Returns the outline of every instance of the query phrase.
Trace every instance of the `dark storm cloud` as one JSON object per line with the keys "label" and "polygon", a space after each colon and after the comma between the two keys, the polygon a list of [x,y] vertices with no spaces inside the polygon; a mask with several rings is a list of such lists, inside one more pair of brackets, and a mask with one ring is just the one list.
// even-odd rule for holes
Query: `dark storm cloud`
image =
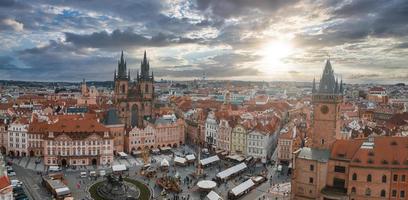
{"label": "dark storm cloud", "polygon": [[[188,66],[177,66],[166,68],[159,68],[154,70],[155,75],[162,76],[167,76],[180,78],[191,77],[201,77],[205,73],[207,77],[211,77],[218,78],[225,77],[232,78],[230,77],[251,76],[256,76],[262,73],[258,70],[253,68],[247,67],[223,66],[210,64],[201,65],[195,66],[192,65]],[[183,69],[185,70],[179,70],[180,68]]]}
{"label": "dark storm cloud", "polygon": [[[26,65],[26,68],[18,70],[18,73],[23,73],[18,76],[23,79],[25,78],[22,74],[31,75],[31,80],[71,80],[75,78],[79,80],[81,77],[97,79],[102,78],[109,78],[114,68],[116,59],[106,56],[96,56],[81,49],[76,48],[73,46],[64,44],[64,43],[54,41],[50,41],[49,44],[41,47],[36,47],[23,50],[16,52],[16,58]],[[17,74],[17,72],[13,70],[12,74]],[[96,76],[91,75],[100,74]]]}
{"label": "dark storm cloud", "polygon": [[0,56],[0,70],[13,70],[18,68],[15,64],[11,63],[13,62],[13,58],[10,56]]}
{"label": "dark storm cloud", "polygon": [[194,39],[179,37],[172,35],[167,35],[160,33],[150,38],[136,33],[129,29],[124,31],[118,30],[114,30],[113,32],[109,33],[105,31],[99,32],[95,32],[91,34],[86,35],[82,35],[73,33],[65,33],[66,41],[75,45],[79,47],[105,48],[127,47],[148,46],[158,47],[163,46],[167,46],[173,44],[196,43],[200,40]]}
{"label": "dark storm cloud", "polygon": [[253,10],[259,10],[266,13],[271,13],[276,11],[288,5],[292,5],[299,0],[251,0],[253,1],[243,0],[196,0],[196,8],[203,11],[210,11],[214,15],[221,17],[226,18],[233,16],[239,16],[243,14],[247,14]]}
{"label": "dark storm cloud", "polygon": [[337,8],[325,8],[333,15],[327,20],[328,26],[322,28],[320,33],[316,34],[299,34],[294,38],[298,45],[303,46],[315,46],[319,47],[326,46],[334,46],[341,45],[345,43],[357,43],[363,41],[369,37],[387,38],[394,37],[399,38],[405,36],[408,31],[408,1],[404,0],[381,0],[377,1],[365,0],[355,0],[344,4]]}
{"label": "dark storm cloud", "polygon": [[401,43],[395,46],[395,48],[400,49],[408,49],[408,42],[404,42],[402,43]]}

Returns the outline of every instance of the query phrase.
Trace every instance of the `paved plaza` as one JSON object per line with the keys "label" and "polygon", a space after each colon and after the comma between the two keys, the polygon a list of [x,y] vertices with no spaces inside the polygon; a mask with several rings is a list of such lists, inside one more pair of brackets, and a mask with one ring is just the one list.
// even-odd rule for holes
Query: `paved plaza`
{"label": "paved plaza", "polygon": [[[198,191],[196,185],[199,180],[204,180],[204,178],[194,179],[191,175],[196,171],[195,163],[188,166],[178,166],[173,164],[173,154],[162,154],[160,155],[151,155],[152,165],[155,168],[159,168],[161,162],[164,158],[170,162],[170,167],[168,172],[164,172],[158,170],[155,178],[148,179],[139,175],[139,171],[144,164],[142,159],[130,156],[126,159],[115,158],[113,165],[120,164],[126,165],[129,169],[125,176],[142,181],[154,191],[154,199],[175,199],[177,195],[181,199],[204,199],[206,192],[202,193]],[[265,199],[289,199],[290,185],[290,181],[289,177],[282,175],[276,171],[276,166],[266,165],[259,163],[253,166],[248,168],[242,175],[234,177],[228,181],[217,186],[214,190],[225,199],[227,199],[227,194],[229,190],[243,182],[249,177],[259,174],[264,170],[268,170],[268,181],[261,184],[247,194],[239,198],[244,200]],[[18,159],[13,159],[13,165],[17,174],[16,178],[24,182],[27,191],[33,199],[52,199],[51,195],[41,183],[41,173],[46,173],[47,169],[42,162],[38,163],[38,159],[34,158],[25,157]],[[90,199],[87,189],[94,183],[103,180],[105,177],[98,177],[97,180],[93,180],[89,177],[84,178],[80,178],[80,172],[98,171],[104,169],[108,173],[112,170],[109,166],[85,166],[74,169],[68,168],[63,170],[66,183],[71,190],[72,194],[75,199]],[[156,178],[167,175],[172,176],[176,175],[180,176],[182,192],[178,194],[169,193],[165,196],[160,196],[162,189],[155,185]],[[229,161],[222,160],[217,164],[203,169],[206,176],[205,180],[210,180],[214,178],[217,173],[227,168],[236,164]],[[174,154],[193,153],[196,152],[188,146],[184,146],[177,149],[173,149]],[[185,182],[186,176],[191,181]]]}

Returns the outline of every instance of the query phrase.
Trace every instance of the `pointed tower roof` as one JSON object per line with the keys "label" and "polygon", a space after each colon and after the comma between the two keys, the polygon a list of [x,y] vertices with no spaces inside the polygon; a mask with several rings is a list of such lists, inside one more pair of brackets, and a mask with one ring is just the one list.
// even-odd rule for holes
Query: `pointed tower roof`
{"label": "pointed tower roof", "polygon": [[320,81],[319,88],[319,93],[335,93],[336,87],[336,82],[333,69],[332,70],[332,66],[330,62],[330,60],[329,58],[326,62],[324,70]]}
{"label": "pointed tower roof", "polygon": [[119,61],[118,62],[118,69],[117,78],[123,79],[127,79],[128,78],[126,72],[127,71],[126,62],[124,58],[124,54],[122,49],[121,54],[121,56]]}
{"label": "pointed tower roof", "polygon": [[316,90],[315,77],[314,79],[313,77],[312,91],[313,94],[314,92],[315,94]]}

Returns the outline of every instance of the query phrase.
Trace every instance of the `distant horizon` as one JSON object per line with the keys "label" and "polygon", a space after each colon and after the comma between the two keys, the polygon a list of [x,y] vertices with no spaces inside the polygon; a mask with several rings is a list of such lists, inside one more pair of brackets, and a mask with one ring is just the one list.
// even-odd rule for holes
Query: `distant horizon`
{"label": "distant horizon", "polygon": [[[205,81],[215,82],[217,81],[224,82],[231,81],[240,82],[261,83],[263,82],[268,83],[308,83],[312,84],[313,80],[311,81],[277,81],[279,80],[273,81],[274,80],[268,81],[264,81],[244,80],[237,80],[217,79],[206,79]],[[4,81],[11,82],[21,82],[42,83],[63,83],[78,84],[82,83],[83,80],[77,81],[49,81],[43,80],[45,81],[27,80],[12,80],[0,79],[0,82]],[[404,82],[384,83],[373,82],[357,83],[351,83],[343,82],[343,84],[348,85],[390,85],[403,84],[407,85],[408,84]],[[165,81],[186,82],[191,82],[196,81],[199,79],[193,80],[182,80],[162,79],[155,79],[156,84],[162,80]],[[85,79],[86,83],[91,82],[115,82],[112,80],[89,80]],[[316,82],[317,86],[320,83]],[[316,79],[317,82],[319,79]]]}
{"label": "distant horizon", "polygon": [[343,78],[346,83],[373,83],[388,84],[404,82],[408,79],[408,14],[404,10],[408,5],[407,0],[379,1],[283,1],[257,0],[252,1],[230,0],[189,0],[171,1],[167,0],[75,1],[5,0],[0,2],[0,46],[0,79],[41,81],[46,80],[61,80],[69,82],[79,79],[109,80],[113,78],[113,73],[123,49],[128,66],[134,75],[139,66],[145,50],[155,77],[176,80],[191,80],[193,76],[198,78],[205,72],[210,79],[280,81],[311,81],[321,73],[326,59],[330,58],[336,75]]}

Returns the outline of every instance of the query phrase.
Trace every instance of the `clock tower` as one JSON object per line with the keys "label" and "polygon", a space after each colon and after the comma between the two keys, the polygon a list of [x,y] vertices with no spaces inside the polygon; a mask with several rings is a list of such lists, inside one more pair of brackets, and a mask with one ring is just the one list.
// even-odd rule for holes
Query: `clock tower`
{"label": "clock tower", "polygon": [[330,149],[331,145],[337,140],[335,139],[341,139],[340,124],[340,106],[343,100],[343,84],[341,80],[340,85],[337,78],[335,78],[334,72],[331,65],[330,60],[327,60],[325,66],[318,88],[316,88],[315,83],[313,79],[312,100],[314,108],[313,117],[313,124],[312,147],[319,149]]}

